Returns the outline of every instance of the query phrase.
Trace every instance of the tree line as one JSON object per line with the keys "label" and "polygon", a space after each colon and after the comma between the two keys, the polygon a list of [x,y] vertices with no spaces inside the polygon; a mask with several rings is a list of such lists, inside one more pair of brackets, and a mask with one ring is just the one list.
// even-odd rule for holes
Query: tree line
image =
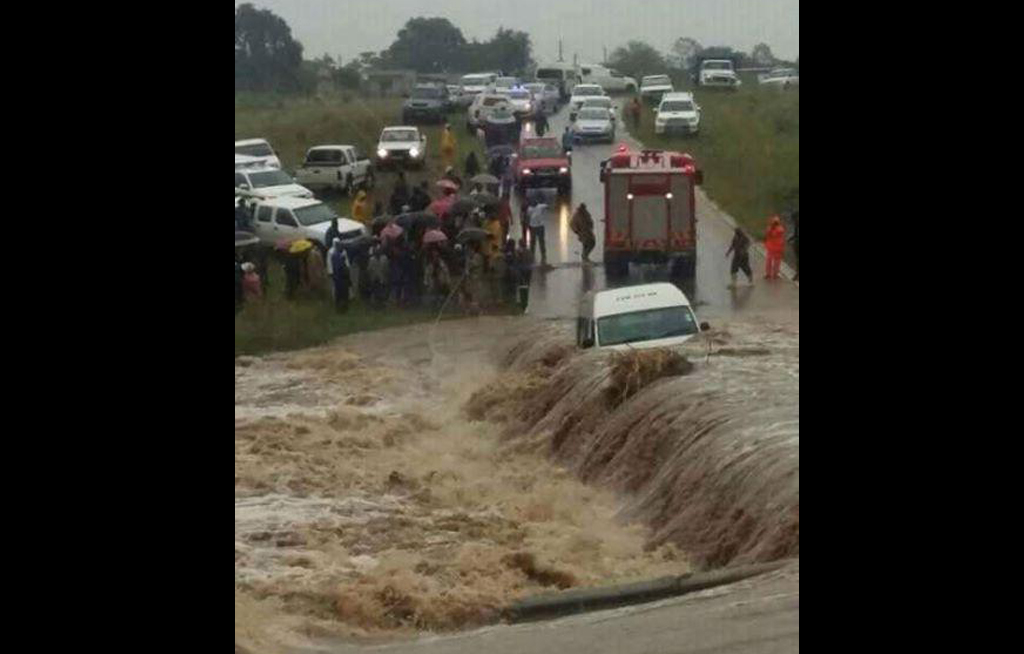
{"label": "tree line", "polygon": [[[423,74],[462,73],[488,70],[525,75],[533,65],[531,39],[525,32],[501,28],[487,41],[467,40],[460,29],[444,18],[412,18],[405,24],[389,47],[379,52],[365,52],[343,64],[326,55],[317,59],[304,60],[302,45],[293,37],[287,22],[269,10],[256,8],[248,2],[235,9],[235,89],[257,91],[312,92],[324,76],[340,87],[357,89],[366,70],[386,68],[407,69]],[[705,58],[730,58],[737,67],[798,66],[800,61],[788,62],[776,59],[767,44],[759,43],[748,53],[723,46],[704,47],[693,38],[680,37],[665,54],[643,41],[631,41],[613,51],[606,64],[624,75],[638,78],[644,75],[691,71]]]}
{"label": "tree line", "polygon": [[627,76],[639,78],[645,75],[662,74],[670,74],[684,71],[692,74],[702,61],[708,59],[730,59],[736,68],[778,67],[777,66],[799,67],[799,58],[794,62],[785,61],[775,57],[769,45],[762,43],[755,45],[749,53],[726,46],[715,46],[705,47],[691,37],[680,37],[673,44],[668,52],[663,54],[645,42],[635,40],[615,49],[606,62],[608,66]]}

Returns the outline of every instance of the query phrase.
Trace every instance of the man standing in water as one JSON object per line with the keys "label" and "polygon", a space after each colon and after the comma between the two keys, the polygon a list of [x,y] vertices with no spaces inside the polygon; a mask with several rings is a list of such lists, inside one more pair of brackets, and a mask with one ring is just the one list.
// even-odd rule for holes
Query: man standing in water
{"label": "man standing in water", "polygon": [[582,254],[582,260],[586,263],[590,263],[589,255],[595,246],[596,242],[596,238],[594,232],[594,223],[585,203],[581,203],[574,214],[570,223],[570,227],[580,240],[583,249]]}
{"label": "man standing in water", "polygon": [[726,253],[727,257],[731,252],[733,256],[730,267],[731,282],[728,288],[736,288],[736,281],[737,273],[741,269],[748,278],[750,285],[753,285],[753,279],[752,272],[749,261],[749,254],[750,240],[742,231],[738,226],[735,230],[733,238],[729,248]]}

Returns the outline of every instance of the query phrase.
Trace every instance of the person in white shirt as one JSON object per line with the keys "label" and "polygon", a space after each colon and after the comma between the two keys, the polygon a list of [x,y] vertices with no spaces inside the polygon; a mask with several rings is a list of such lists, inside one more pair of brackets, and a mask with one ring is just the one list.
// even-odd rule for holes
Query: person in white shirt
{"label": "person in white shirt", "polygon": [[535,256],[537,246],[539,245],[541,252],[541,266],[547,265],[546,256],[545,228],[546,214],[549,205],[540,200],[537,200],[528,211],[530,231],[530,236],[531,256]]}

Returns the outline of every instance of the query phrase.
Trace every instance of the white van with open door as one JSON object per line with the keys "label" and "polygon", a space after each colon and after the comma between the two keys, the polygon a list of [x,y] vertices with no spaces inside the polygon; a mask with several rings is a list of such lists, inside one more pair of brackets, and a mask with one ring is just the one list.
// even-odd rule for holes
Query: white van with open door
{"label": "white van with open door", "polygon": [[586,293],[581,300],[577,322],[577,345],[582,348],[598,347],[619,350],[639,348],[668,347],[684,343],[700,332],[709,329],[708,323],[699,323],[685,294],[671,283],[654,283]]}

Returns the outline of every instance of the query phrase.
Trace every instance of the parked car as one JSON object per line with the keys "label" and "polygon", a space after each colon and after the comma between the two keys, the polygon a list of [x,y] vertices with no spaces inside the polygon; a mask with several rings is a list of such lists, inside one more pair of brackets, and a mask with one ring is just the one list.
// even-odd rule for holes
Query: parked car
{"label": "parked car", "polygon": [[513,114],[518,118],[522,119],[533,115],[535,111],[534,98],[532,93],[527,89],[523,87],[517,87],[509,90],[507,94]]}
{"label": "parked car", "polygon": [[251,168],[262,168],[266,167],[261,158],[245,155],[235,154],[235,170]]}
{"label": "parked car", "polygon": [[421,168],[425,165],[427,142],[426,134],[421,134],[418,128],[414,126],[392,126],[383,128],[376,150],[376,165],[380,170],[392,167],[408,167]]}
{"label": "parked car", "polygon": [[[319,200],[307,198],[284,197],[257,201],[255,205],[254,220],[256,235],[263,244],[274,245],[282,241],[307,239],[322,248],[327,249],[332,245],[326,243],[326,232],[336,215],[330,207]],[[357,221],[338,217],[339,238],[344,242],[368,234],[367,228]]]}
{"label": "parked car", "polygon": [[655,134],[677,133],[695,134],[699,131],[700,117],[701,110],[694,100],[692,93],[686,92],[674,92],[663,95],[658,107],[655,111]]}
{"label": "parked car", "polygon": [[372,161],[355,145],[321,145],[309,149],[303,164],[296,173],[297,180],[302,184],[312,189],[334,189],[350,195],[357,187],[372,188],[375,182]]}
{"label": "parked car", "polygon": [[467,106],[472,103],[476,96],[487,91],[491,84],[497,79],[497,75],[493,73],[477,73],[464,75],[460,81],[462,89],[462,95]]}
{"label": "parked car", "polygon": [[531,82],[523,85],[523,88],[529,91],[533,96],[536,109],[534,113],[548,115],[556,112],[558,107],[558,92],[552,85],[541,82]]}
{"label": "parked car", "polygon": [[572,184],[571,159],[562,151],[560,139],[552,137],[542,138],[523,138],[520,143],[515,161],[514,177],[517,188],[521,191],[531,188],[557,188],[560,193],[569,193]]}
{"label": "parked car", "polygon": [[281,169],[281,164],[280,159],[267,140],[259,138],[235,141],[235,154],[255,157],[265,167],[276,168]]}
{"label": "parked car", "polygon": [[601,291],[590,291],[581,298],[577,322],[577,345],[581,348],[608,348],[614,350],[640,349],[681,345],[711,327],[705,322],[699,324],[688,299],[680,289],[671,283],[662,282],[624,287]]}
{"label": "parked car", "polygon": [[699,86],[706,87],[715,87],[735,89],[741,85],[741,81],[734,69],[732,60],[723,59],[721,60],[709,59],[701,62],[697,77],[697,82]]}
{"label": "parked car", "polygon": [[607,97],[607,94],[601,86],[592,84],[578,84],[573,88],[573,93],[570,99],[570,119],[573,120],[573,115],[582,105],[587,98],[602,97]]}
{"label": "parked car", "polygon": [[506,76],[496,77],[491,88],[494,92],[503,93],[522,84],[518,77]]}
{"label": "parked car", "polygon": [[477,95],[467,113],[467,127],[468,131],[473,132],[477,127],[481,127],[484,123],[489,115],[499,108],[503,107],[511,111],[511,105],[508,95],[489,92],[485,92]]}
{"label": "parked car", "polygon": [[584,143],[588,142],[601,141],[613,142],[615,138],[615,121],[611,111],[601,107],[584,107],[579,110],[577,118],[572,127],[574,141]]}
{"label": "parked car", "polygon": [[618,72],[598,64],[580,64],[578,68],[580,84],[595,84],[600,86],[608,92],[616,92],[635,93],[638,84],[634,78],[625,76]]}
{"label": "parked car", "polygon": [[420,121],[440,123],[445,121],[447,115],[451,108],[451,99],[446,85],[438,84],[417,84],[413,89],[408,99],[403,103],[402,116],[403,123],[410,124]]}
{"label": "parked car", "polygon": [[641,99],[645,101],[655,103],[659,102],[665,93],[671,93],[675,90],[671,79],[666,75],[653,75],[643,77],[641,81],[640,92]]}
{"label": "parked car", "polygon": [[784,88],[788,88],[799,84],[799,74],[797,70],[789,68],[779,68],[771,71],[758,77],[759,84],[764,85],[772,85]]}
{"label": "parked car", "polygon": [[265,167],[261,168],[247,168],[235,170],[235,191],[251,191],[255,197],[272,198],[290,196],[312,198],[314,193],[309,189],[299,184],[288,174],[281,169]]}

